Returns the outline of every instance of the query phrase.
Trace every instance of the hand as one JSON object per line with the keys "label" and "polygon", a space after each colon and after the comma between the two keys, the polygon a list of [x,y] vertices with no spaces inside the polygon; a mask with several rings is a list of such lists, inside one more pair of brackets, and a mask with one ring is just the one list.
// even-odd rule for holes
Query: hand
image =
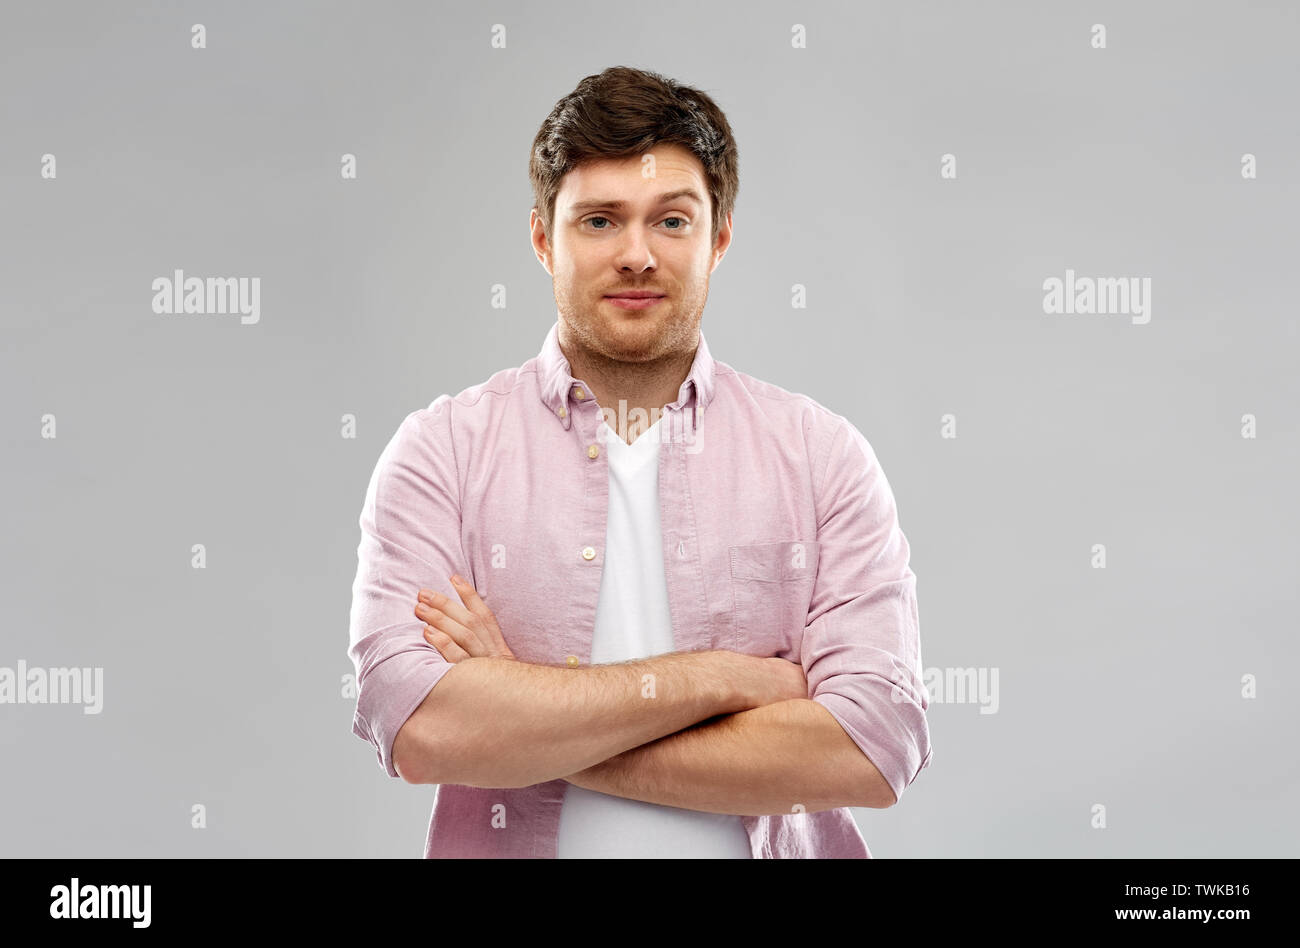
{"label": "hand", "polygon": [[423,631],[426,639],[448,662],[457,663],[469,657],[495,657],[516,660],[506,643],[494,616],[473,587],[458,576],[451,576],[450,580],[464,604],[456,603],[444,595],[433,590],[423,589],[419,591],[415,615],[428,623]]}
{"label": "hand", "polygon": [[809,699],[808,685],[805,671],[800,663],[777,657],[763,659],[773,672],[776,678],[779,697],[774,700]]}
{"label": "hand", "polygon": [[745,655],[746,662],[749,673],[738,678],[753,707],[794,699],[810,699],[805,672],[801,664],[777,657],[762,658]]}

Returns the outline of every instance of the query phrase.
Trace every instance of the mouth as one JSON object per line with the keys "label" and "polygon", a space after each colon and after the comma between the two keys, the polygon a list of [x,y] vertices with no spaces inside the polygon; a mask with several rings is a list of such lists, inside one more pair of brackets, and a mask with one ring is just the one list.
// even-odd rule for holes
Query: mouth
{"label": "mouth", "polygon": [[628,293],[605,296],[604,299],[620,309],[631,310],[644,310],[654,305],[664,299],[664,295],[641,291],[628,292]]}

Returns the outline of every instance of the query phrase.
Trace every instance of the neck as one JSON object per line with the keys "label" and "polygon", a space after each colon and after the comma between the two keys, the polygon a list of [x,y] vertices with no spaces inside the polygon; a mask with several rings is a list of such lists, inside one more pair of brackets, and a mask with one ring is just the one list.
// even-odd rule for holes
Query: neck
{"label": "neck", "polygon": [[570,336],[561,321],[558,333],[560,348],[569,363],[572,376],[585,382],[591,389],[589,395],[594,398],[620,437],[629,444],[659,418],[664,406],[675,401],[694,361],[695,351],[667,353],[662,357],[643,362],[625,362],[613,359],[584,347]]}

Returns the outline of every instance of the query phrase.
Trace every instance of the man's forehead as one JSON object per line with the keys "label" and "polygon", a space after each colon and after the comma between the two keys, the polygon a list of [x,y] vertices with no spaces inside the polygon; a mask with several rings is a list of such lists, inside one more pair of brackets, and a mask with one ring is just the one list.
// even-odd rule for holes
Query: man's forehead
{"label": "man's forehead", "polygon": [[[662,194],[691,190],[699,197],[707,191],[701,163],[692,153],[678,147],[662,146],[625,159],[593,159],[570,170],[563,179],[558,196],[565,204],[618,197],[629,197],[628,188],[634,188],[636,197],[650,198]],[[643,173],[643,168],[653,168],[653,173]],[[645,155],[651,156],[652,162],[646,159]]]}

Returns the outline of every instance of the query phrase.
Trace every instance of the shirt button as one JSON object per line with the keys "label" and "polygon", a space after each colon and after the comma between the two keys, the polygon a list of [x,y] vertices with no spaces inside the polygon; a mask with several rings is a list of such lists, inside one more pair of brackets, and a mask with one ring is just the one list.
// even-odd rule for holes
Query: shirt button
{"label": "shirt button", "polygon": [[596,553],[593,547],[587,546],[582,551],[582,555],[584,559],[590,561],[595,557]]}
{"label": "shirt button", "polygon": [[575,387],[574,392],[574,397],[578,400],[585,400],[586,394],[581,387]]}
{"label": "shirt button", "polygon": [[579,658],[575,655],[570,655],[566,657],[566,663],[571,667],[577,666],[579,663]]}
{"label": "shirt button", "polygon": [[588,447],[588,454],[589,458],[593,459],[597,458],[599,452],[598,445],[593,444]]}
{"label": "shirt button", "polygon": [[557,415],[562,418],[567,414],[566,409],[563,405],[557,409]]}

